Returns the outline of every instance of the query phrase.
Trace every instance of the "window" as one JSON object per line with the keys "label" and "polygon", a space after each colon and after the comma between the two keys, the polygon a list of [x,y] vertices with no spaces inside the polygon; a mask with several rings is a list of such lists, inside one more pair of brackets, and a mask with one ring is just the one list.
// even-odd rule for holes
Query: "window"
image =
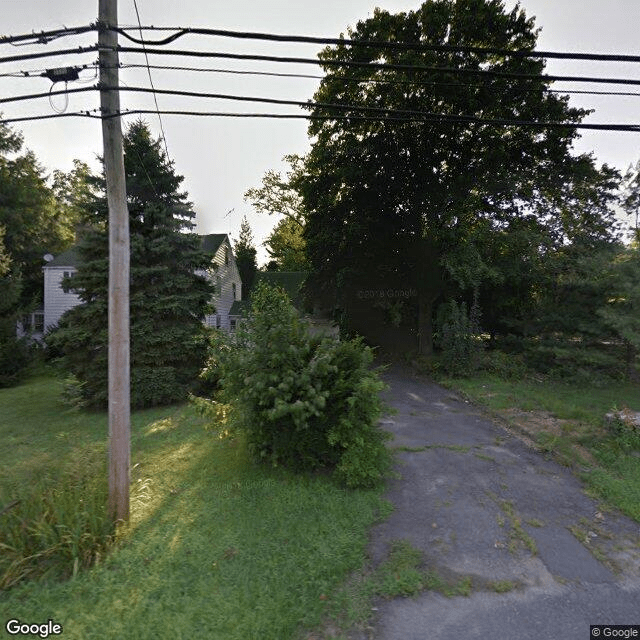
{"label": "window", "polygon": [[33,322],[34,332],[39,333],[44,333],[44,314],[40,312],[33,313]]}
{"label": "window", "polygon": [[63,273],[63,277],[66,278],[70,277],[72,274],[72,272],[70,271],[64,271]]}
{"label": "window", "polygon": [[225,265],[228,266],[229,262],[229,246],[225,247]]}
{"label": "window", "polygon": [[233,299],[236,300],[237,298],[237,296],[236,283],[232,283],[232,285]]}
{"label": "window", "polygon": [[221,317],[218,313],[218,315],[216,315],[216,328],[219,329],[221,328]]}
{"label": "window", "polygon": [[231,318],[233,319],[230,319],[230,329],[231,331],[235,331],[237,322],[235,318]]}

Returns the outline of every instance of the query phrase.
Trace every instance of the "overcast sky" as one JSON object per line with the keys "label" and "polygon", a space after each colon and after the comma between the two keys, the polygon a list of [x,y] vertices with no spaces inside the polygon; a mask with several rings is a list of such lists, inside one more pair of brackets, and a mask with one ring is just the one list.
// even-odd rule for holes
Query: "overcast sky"
{"label": "overcast sky", "polygon": [[[259,244],[278,220],[255,212],[242,196],[248,188],[259,185],[266,170],[283,168],[282,157],[290,153],[304,153],[308,148],[305,120],[194,118],[167,115],[162,117],[169,153],[195,206],[199,233],[229,233],[236,239],[242,215],[246,213]],[[334,37],[371,13],[375,5],[393,12],[416,9],[420,2],[399,0],[235,0],[223,3],[198,0],[137,0],[143,26],[198,26],[223,29]],[[640,0],[522,0],[521,5],[541,29],[537,48],[549,50],[639,54]],[[48,173],[54,169],[70,170],[74,157],[98,168],[95,157],[102,152],[100,121],[74,118],[15,124]],[[154,70],[152,76],[156,87],[302,100],[311,99],[319,80]],[[87,24],[96,20],[98,0],[1,0],[2,16],[0,34],[9,35]],[[188,36],[171,45],[177,48],[315,58],[318,46]],[[622,170],[640,158],[640,134],[608,132],[596,133],[584,132],[576,150],[593,153],[600,164],[605,162]],[[585,122],[640,123],[640,96],[573,96],[572,105],[596,109]],[[317,74],[321,71],[314,66],[153,56],[150,63],[224,69]],[[549,61],[547,72],[580,75],[640,78],[640,64]],[[296,111],[292,108],[158,96],[159,108],[236,111]],[[1,105],[4,117],[47,114],[65,108],[65,99],[58,97]],[[90,63],[97,59],[93,53],[32,61],[0,64],[0,72]],[[0,97],[50,90],[50,82],[43,78],[0,78]],[[36,48],[40,52],[95,43],[96,34],[64,39]],[[100,97],[93,93],[69,95],[68,111],[97,108]],[[145,71],[128,68],[120,73],[123,86],[149,86]],[[122,93],[122,108],[154,108],[151,96]],[[119,20],[122,25],[136,25],[133,0],[119,0]],[[640,87],[598,86],[557,83],[555,88],[638,91]],[[2,45],[0,56],[18,55],[35,49]],[[145,59],[137,54],[121,55],[122,63],[142,63]],[[158,117],[147,116],[153,133],[159,135]],[[91,71],[81,74],[89,87],[95,80]],[[259,261],[265,261],[266,253],[259,247]],[[504,1],[508,10],[516,4],[513,0]]]}

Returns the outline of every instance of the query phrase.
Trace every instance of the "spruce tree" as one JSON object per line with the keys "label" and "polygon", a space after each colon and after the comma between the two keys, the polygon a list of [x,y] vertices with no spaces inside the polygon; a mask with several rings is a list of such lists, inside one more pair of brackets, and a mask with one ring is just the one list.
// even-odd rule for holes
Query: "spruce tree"
{"label": "spruce tree", "polygon": [[[213,290],[209,281],[201,274],[208,268],[209,258],[202,250],[199,237],[192,232],[194,213],[186,193],[179,191],[183,178],[175,173],[173,166],[164,153],[159,140],[153,140],[146,124],[138,120],[128,128],[124,141],[127,200],[130,222],[131,268],[130,294],[131,342],[131,403],[133,407],[143,407],[179,401],[185,397],[202,366],[206,349],[206,331],[202,321],[209,308]],[[77,273],[66,282],[67,287],[79,294],[83,303],[64,314],[58,328],[47,342],[63,355],[63,362],[79,381],[82,398],[90,405],[105,406],[107,399],[107,348],[108,220],[106,199],[103,195],[94,202],[93,225],[79,245],[80,262]],[[99,184],[104,195],[104,178]]]}

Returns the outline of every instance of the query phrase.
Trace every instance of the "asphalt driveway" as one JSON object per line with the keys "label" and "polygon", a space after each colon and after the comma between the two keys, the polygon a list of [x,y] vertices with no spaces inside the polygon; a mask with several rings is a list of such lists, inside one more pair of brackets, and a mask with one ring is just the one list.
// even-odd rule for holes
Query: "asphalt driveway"
{"label": "asphalt driveway", "polygon": [[[391,482],[387,497],[396,508],[388,519],[374,528],[369,549],[374,567],[387,557],[391,542],[404,539],[423,552],[425,565],[448,579],[472,578],[471,596],[449,598],[430,591],[415,597],[378,601],[375,624],[368,636],[381,640],[458,640],[462,639],[583,640],[590,638],[590,624],[640,624],[640,524],[618,514],[602,510],[596,500],[586,496],[579,480],[568,470],[531,448],[518,436],[448,390],[408,373],[404,368],[391,368],[383,376],[390,387],[384,399],[398,411],[383,419],[384,427],[394,435],[392,446],[398,448],[399,478]],[[496,584],[512,585],[506,593],[497,593]]]}

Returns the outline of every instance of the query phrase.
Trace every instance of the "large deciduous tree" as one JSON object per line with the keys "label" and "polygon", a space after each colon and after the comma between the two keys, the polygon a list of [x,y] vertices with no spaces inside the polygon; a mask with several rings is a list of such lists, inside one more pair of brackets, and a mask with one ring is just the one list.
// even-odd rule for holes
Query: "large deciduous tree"
{"label": "large deciduous tree", "polygon": [[67,212],[63,207],[57,207],[43,170],[32,151],[23,150],[23,137],[5,125],[0,124],[0,223],[5,229],[4,245],[11,259],[11,277],[23,279],[19,304],[26,311],[42,298],[42,276],[43,254],[55,253],[68,247],[73,241],[74,221],[69,219]]}
{"label": "large deciduous tree", "polygon": [[[433,305],[450,287],[477,288],[483,283],[505,283],[513,264],[501,265],[501,245],[507,247],[513,235],[535,260],[590,227],[605,231],[612,215],[606,204],[609,170],[597,171],[590,156],[573,156],[570,149],[577,132],[573,127],[498,125],[467,121],[465,117],[572,124],[580,122],[586,112],[569,106],[567,97],[551,92],[543,74],[543,59],[467,49],[394,48],[370,43],[412,43],[489,48],[511,51],[532,51],[537,43],[534,24],[518,6],[508,13],[500,0],[426,0],[417,11],[394,14],[379,10],[349,31],[348,37],[363,44],[340,44],[326,48],[319,54],[327,72],[315,95],[309,132],[313,146],[293,181],[303,203],[307,255],[313,271],[312,288],[336,293],[337,305],[349,310],[359,287],[376,290],[398,285],[416,294],[411,307],[417,318],[420,351],[431,352]],[[409,121],[400,114],[363,113],[361,107],[422,112],[425,116]],[[342,62],[405,65],[399,71],[372,65],[347,66]],[[594,205],[586,210],[577,205],[586,199]],[[516,78],[508,74],[526,74],[530,79]],[[332,105],[354,105],[335,111]],[[522,266],[522,274],[526,282],[528,265]],[[448,120],[427,115],[444,114]]]}
{"label": "large deciduous tree", "polygon": [[[130,219],[131,269],[130,298],[131,336],[131,401],[134,408],[167,403],[183,399],[201,369],[206,349],[206,333],[202,320],[208,309],[213,291],[208,279],[200,275],[209,265],[209,257],[202,251],[199,237],[192,232],[194,212],[186,194],[179,190],[183,180],[164,153],[159,140],[153,140],[146,124],[140,120],[130,126],[124,138],[127,201]],[[106,200],[103,195],[88,207],[96,212],[93,228],[87,232],[79,247],[81,261],[76,274],[66,284],[78,293],[83,303],[67,312],[49,341],[54,349],[63,354],[63,361],[80,382],[81,395],[91,405],[104,406],[107,399],[107,342],[108,224]]]}
{"label": "large deciduous tree", "polygon": [[303,200],[294,185],[296,178],[302,170],[303,160],[299,155],[291,154],[283,158],[291,166],[285,175],[275,171],[268,171],[263,177],[261,186],[250,189],[245,193],[245,199],[251,202],[256,211],[270,215],[275,214],[283,216],[265,241],[264,245],[270,257],[269,270],[292,271],[304,271],[309,268],[305,253],[305,241],[303,236],[306,218]]}

